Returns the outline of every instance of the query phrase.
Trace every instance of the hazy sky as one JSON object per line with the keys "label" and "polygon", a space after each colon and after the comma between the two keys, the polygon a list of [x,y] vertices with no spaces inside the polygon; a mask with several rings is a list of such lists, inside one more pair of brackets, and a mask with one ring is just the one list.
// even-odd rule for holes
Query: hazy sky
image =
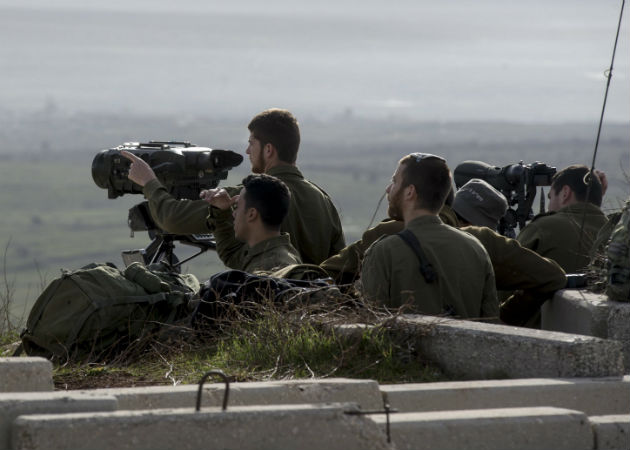
{"label": "hazy sky", "polygon": [[[598,121],[606,83],[603,73],[609,66],[621,2],[608,0],[547,0],[405,1],[343,0],[239,2],[140,0],[0,0],[0,111],[28,112],[48,107],[70,112],[83,111],[194,114],[247,117],[256,111],[272,106],[288,107],[301,116],[330,116],[350,112],[363,116],[405,116],[425,120]],[[630,121],[629,38],[629,11],[625,13],[606,115],[609,121]]]}

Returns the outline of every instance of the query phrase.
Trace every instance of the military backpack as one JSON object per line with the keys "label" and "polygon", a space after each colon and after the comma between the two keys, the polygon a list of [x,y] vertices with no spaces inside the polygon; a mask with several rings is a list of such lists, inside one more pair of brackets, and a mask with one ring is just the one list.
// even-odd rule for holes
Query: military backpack
{"label": "military backpack", "polygon": [[169,271],[161,264],[148,268],[136,262],[121,271],[112,263],[94,263],[73,271],[64,271],[60,277],[51,282],[37,299],[29,314],[26,326],[21,335],[23,349],[29,356],[40,356],[59,361],[94,361],[113,356],[134,341],[157,330],[165,323],[172,323],[186,315],[188,301],[197,295],[200,287],[196,278],[190,274],[183,275]]}

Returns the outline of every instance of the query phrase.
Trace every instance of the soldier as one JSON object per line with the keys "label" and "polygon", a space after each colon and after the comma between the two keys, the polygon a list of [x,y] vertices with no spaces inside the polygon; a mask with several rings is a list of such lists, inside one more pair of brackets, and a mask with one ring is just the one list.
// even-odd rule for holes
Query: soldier
{"label": "soldier", "polygon": [[499,313],[493,270],[487,252],[475,238],[443,223],[438,215],[451,188],[451,173],[444,159],[438,156],[420,153],[413,153],[401,159],[387,191],[389,206],[388,213],[391,218],[404,221],[406,236],[394,235],[383,237],[377,241],[367,250],[361,274],[362,289],[365,296],[392,308],[411,303],[416,312],[440,315],[446,314],[464,318],[497,318]]}
{"label": "soldier", "polygon": [[[594,240],[599,230],[608,222],[600,207],[602,202],[603,192],[600,175],[592,176],[588,167],[581,165],[572,165],[554,174],[549,192],[549,212],[537,216],[517,235],[517,240],[525,247],[533,250],[540,255],[555,260],[568,273],[583,271],[588,265]],[[589,181],[591,185],[588,199],[587,194]]]}
{"label": "soldier", "polygon": [[[280,231],[281,224],[288,212],[290,201],[290,192],[284,183],[275,177],[262,174],[246,176],[239,195],[231,197],[224,188],[209,194],[204,198],[211,206],[208,221],[214,225],[214,234],[217,245],[217,253],[227,267],[252,273],[261,272],[270,272],[294,264],[302,263],[299,254],[291,244],[288,234]],[[235,204],[235,210],[230,211]]]}
{"label": "soldier", "polygon": [[[296,164],[300,140],[299,126],[296,119],[289,111],[280,109],[269,109],[255,116],[248,125],[250,133],[247,151],[253,173],[263,173],[277,177],[285,183],[291,193],[291,201],[288,214],[281,226],[281,231],[289,233],[292,244],[299,252],[303,261],[307,263],[318,264],[344,247],[345,243],[339,215],[329,196],[319,187],[305,179]],[[150,179],[134,181],[144,187],[143,192],[148,201],[152,217],[161,229],[174,234],[191,234],[212,232],[215,221],[208,220],[209,206],[204,200],[182,200],[174,199],[154,176]],[[210,192],[200,194],[205,198],[211,196],[215,189]],[[239,189],[227,190],[232,194],[238,193]]]}

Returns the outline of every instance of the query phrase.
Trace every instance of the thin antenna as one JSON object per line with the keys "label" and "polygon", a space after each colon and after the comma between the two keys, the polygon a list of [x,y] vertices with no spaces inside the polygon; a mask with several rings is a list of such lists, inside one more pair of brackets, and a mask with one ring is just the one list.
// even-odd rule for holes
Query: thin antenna
{"label": "thin antenna", "polygon": [[[625,0],[622,0],[621,10],[620,12],[617,30],[613,50],[610,67],[605,73],[607,80],[604,99],[601,113],[592,161],[586,195],[586,202],[589,198],[593,181],[595,163],[598,149],[605,110],[612,76],[614,63],[620,30],[622,22],[622,18],[625,5]],[[578,250],[580,254],[582,250],[582,240],[584,232],[585,219],[586,215],[586,209],[584,209],[580,229],[579,246]]]}

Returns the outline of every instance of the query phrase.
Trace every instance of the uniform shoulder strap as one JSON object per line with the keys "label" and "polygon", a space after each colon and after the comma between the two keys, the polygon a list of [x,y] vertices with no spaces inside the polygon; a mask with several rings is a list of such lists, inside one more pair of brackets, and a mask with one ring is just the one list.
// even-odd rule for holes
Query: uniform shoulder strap
{"label": "uniform shoulder strap", "polygon": [[407,228],[397,233],[397,234],[413,251],[416,255],[420,263],[420,271],[427,283],[431,283],[437,279],[437,274],[422,249],[419,241],[413,232]]}

